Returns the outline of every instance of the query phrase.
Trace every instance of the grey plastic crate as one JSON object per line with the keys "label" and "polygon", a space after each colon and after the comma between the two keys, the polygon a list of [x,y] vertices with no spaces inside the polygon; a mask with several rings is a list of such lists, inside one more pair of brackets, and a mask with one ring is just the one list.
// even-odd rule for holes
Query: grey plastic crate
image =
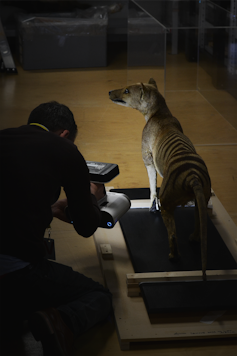
{"label": "grey plastic crate", "polygon": [[89,9],[68,14],[20,14],[18,17],[18,45],[20,62],[24,70],[52,69],[69,68],[94,67],[102,67],[107,65],[107,30],[108,20],[107,9],[104,7],[94,7]]}

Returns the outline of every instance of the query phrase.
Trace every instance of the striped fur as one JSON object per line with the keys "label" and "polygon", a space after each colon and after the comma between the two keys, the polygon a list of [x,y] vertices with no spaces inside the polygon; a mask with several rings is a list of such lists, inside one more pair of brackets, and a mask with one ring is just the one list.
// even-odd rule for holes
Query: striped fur
{"label": "striped fur", "polygon": [[146,124],[143,130],[142,139],[142,154],[144,163],[147,169],[150,186],[150,192],[151,206],[150,211],[154,212],[157,208],[156,184],[157,180],[157,171],[163,178],[159,194],[161,214],[167,230],[170,249],[169,259],[175,259],[179,256],[174,216],[174,210],[176,206],[186,204],[190,201],[195,200],[195,225],[194,232],[190,237],[191,240],[201,240],[201,247],[203,279],[206,280],[207,246],[207,204],[211,195],[211,183],[207,168],[203,160],[197,153],[192,143],[187,136],[184,135],[182,128],[179,122],[171,113],[166,104],[165,100],[158,90],[155,81],[151,78],[147,84],[139,83],[120,89],[111,91],[109,94],[112,101],[117,104],[139,110],[145,116]]}

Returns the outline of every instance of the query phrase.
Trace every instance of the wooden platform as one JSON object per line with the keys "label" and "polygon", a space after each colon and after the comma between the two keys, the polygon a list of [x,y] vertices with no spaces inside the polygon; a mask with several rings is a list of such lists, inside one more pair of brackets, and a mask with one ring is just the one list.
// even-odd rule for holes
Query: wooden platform
{"label": "wooden platform", "polygon": [[[94,235],[94,238],[100,262],[102,272],[107,286],[113,294],[114,311],[116,322],[117,332],[120,344],[121,350],[129,350],[131,342],[142,342],[168,340],[178,340],[230,337],[237,337],[237,314],[232,311],[200,312],[191,313],[156,315],[151,318],[148,315],[142,297],[138,296],[134,297],[128,295],[137,295],[137,287],[130,284],[135,282],[133,278],[139,278],[138,274],[135,274],[129,256],[122,232],[118,222],[112,230],[98,229]],[[237,228],[224,208],[218,198],[214,195],[212,198],[213,209],[212,220],[217,229],[234,258],[237,262]],[[225,272],[221,271],[210,271],[206,273],[214,276],[223,275],[228,278],[228,274],[236,278],[236,271]],[[132,208],[137,208],[147,206],[148,201],[132,201]],[[202,278],[201,270],[200,272],[189,272],[196,278]],[[132,294],[134,286],[136,290],[136,294]],[[167,278],[166,272],[162,277]],[[161,273],[158,277],[162,278]]]}

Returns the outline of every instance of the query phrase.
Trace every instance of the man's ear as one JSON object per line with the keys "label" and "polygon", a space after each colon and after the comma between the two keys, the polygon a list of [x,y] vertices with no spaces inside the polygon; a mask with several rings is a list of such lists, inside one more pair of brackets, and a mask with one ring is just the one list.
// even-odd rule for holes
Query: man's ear
{"label": "man's ear", "polygon": [[59,135],[59,136],[64,138],[68,138],[69,134],[70,134],[69,130],[66,130],[66,129],[62,131]]}

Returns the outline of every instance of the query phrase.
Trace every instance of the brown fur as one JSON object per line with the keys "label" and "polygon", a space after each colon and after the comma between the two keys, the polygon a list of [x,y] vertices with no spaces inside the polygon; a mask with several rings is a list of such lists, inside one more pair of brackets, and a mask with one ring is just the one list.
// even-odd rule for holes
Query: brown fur
{"label": "brown fur", "polygon": [[138,110],[145,116],[146,124],[143,130],[142,141],[142,154],[143,160],[148,172],[150,187],[151,211],[158,209],[156,190],[157,171],[163,178],[159,194],[162,217],[168,232],[170,250],[169,259],[176,259],[179,255],[178,250],[174,214],[175,207],[179,205],[184,205],[190,201],[195,199],[195,228],[194,232],[190,237],[191,240],[201,240],[202,263],[203,279],[206,280],[207,219],[207,204],[211,195],[211,183],[207,168],[201,157],[197,154],[195,149],[188,137],[183,134],[182,128],[179,122],[171,113],[166,104],[165,100],[158,90],[155,81],[151,78],[147,84],[139,83],[120,89],[111,91],[109,94],[110,98],[114,103],[133,108]]}

